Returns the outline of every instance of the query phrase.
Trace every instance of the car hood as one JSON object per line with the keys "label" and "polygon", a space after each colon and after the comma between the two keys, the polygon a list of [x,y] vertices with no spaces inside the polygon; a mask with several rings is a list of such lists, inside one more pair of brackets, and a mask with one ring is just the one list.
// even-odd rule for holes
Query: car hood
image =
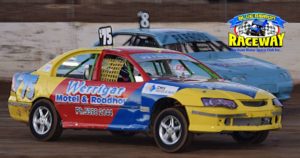
{"label": "car hood", "polygon": [[161,86],[167,89],[169,87],[164,87],[164,85],[168,86],[172,86],[169,88],[178,88],[178,90],[189,88],[194,89],[201,89],[201,90],[205,89],[210,90],[214,90],[219,91],[215,93],[221,93],[227,95],[226,92],[233,92],[242,94],[246,97],[238,98],[234,97],[236,96],[230,96],[230,98],[243,99],[255,98],[258,92],[262,92],[266,94],[265,98],[266,97],[268,97],[272,96],[272,95],[265,91],[258,88],[241,84],[228,81],[221,79],[212,79],[192,80],[188,80],[184,79],[180,80],[171,78],[170,79],[154,80],[150,81],[149,84],[153,87],[149,87],[149,91],[150,90],[156,87],[152,85]]}
{"label": "car hood", "polygon": [[230,79],[235,76],[239,76],[243,75],[249,77],[262,77],[267,80],[281,79],[280,78],[282,73],[286,73],[286,70],[283,69],[269,62],[258,59],[253,57],[245,56],[239,53],[235,52],[203,52],[199,53],[192,53],[188,54],[199,60],[206,65],[216,72],[221,76],[226,79]]}

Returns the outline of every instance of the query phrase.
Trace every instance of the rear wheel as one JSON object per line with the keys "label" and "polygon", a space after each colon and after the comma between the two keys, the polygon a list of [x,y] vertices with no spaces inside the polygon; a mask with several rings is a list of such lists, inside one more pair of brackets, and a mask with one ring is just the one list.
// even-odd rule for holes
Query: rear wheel
{"label": "rear wheel", "polygon": [[32,109],[30,113],[29,123],[30,129],[32,134],[36,139],[44,141],[55,140],[59,138],[62,132],[61,120],[54,106],[50,101],[46,100],[39,100],[34,104]]}
{"label": "rear wheel", "polygon": [[233,139],[239,143],[242,144],[259,144],[263,142],[267,138],[269,131],[261,131],[257,132],[234,132],[232,135]]}
{"label": "rear wheel", "polygon": [[167,152],[178,152],[183,150],[188,146],[191,141],[193,135],[188,131],[188,123],[187,119],[184,115],[179,109],[173,108],[169,108],[160,112],[156,118],[154,124],[154,135],[155,141],[159,148],[164,151]]}

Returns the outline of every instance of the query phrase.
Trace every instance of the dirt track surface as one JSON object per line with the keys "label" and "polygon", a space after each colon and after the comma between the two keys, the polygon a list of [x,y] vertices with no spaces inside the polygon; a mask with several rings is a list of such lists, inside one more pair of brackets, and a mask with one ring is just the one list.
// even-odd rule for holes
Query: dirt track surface
{"label": "dirt track surface", "polygon": [[288,22],[300,22],[300,1],[290,2],[289,1],[283,2],[266,2],[244,3],[228,3],[226,8],[224,2],[218,3],[186,3],[183,1],[179,1],[155,3],[148,3],[136,2],[126,3],[126,1],[121,1],[117,3],[110,4],[99,1],[97,3],[89,4],[88,2],[84,3],[85,2],[74,4],[56,4],[30,3],[24,1],[24,3],[0,3],[0,22],[68,22],[72,21],[89,22],[137,22],[137,12],[144,9],[150,13],[152,22],[226,22],[230,19],[239,14],[256,11],[269,13],[278,15]]}
{"label": "dirt track surface", "polygon": [[240,146],[233,141],[230,136],[224,135],[202,135],[195,137],[188,151],[178,154],[168,154],[160,151],[156,146],[154,140],[141,134],[131,138],[124,138],[112,136],[109,133],[101,131],[73,130],[65,130],[62,136],[58,141],[52,142],[41,142],[37,141],[32,138],[28,127],[24,124],[12,120],[9,116],[7,106],[7,101],[10,88],[10,83],[6,82],[0,82],[0,158],[11,157],[57,157],[61,158],[70,157],[130,157],[175,157],[182,157],[186,158],[191,157],[238,158],[242,157],[245,158],[262,157],[266,158],[289,157],[299,157],[300,153],[300,107],[299,103],[300,93],[300,85],[295,87],[292,99],[285,103],[283,123],[283,130],[271,132],[268,138],[263,144],[255,146]]}

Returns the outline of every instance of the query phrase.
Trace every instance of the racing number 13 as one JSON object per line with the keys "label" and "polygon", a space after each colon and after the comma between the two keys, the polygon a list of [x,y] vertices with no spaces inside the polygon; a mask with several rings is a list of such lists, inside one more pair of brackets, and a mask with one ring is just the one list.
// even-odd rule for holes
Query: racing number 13
{"label": "racing number 13", "polygon": [[113,45],[112,29],[112,27],[110,26],[106,26],[104,27],[100,27],[98,30],[100,45],[103,46]]}

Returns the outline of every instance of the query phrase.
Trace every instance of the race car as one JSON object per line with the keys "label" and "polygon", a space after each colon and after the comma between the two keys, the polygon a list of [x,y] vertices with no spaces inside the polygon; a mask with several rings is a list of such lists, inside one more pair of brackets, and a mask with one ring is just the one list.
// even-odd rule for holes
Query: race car
{"label": "race car", "polygon": [[[112,34],[115,47],[116,46],[135,46],[152,47],[163,48],[180,51],[181,52],[186,53],[199,60],[216,72],[223,78],[227,80],[257,87],[270,92],[283,101],[284,101],[290,98],[293,85],[292,79],[288,71],[276,65],[258,58],[247,56],[235,51],[232,51],[228,46],[218,39],[210,34],[191,30],[181,29],[166,29],[144,28],[142,29],[127,29],[116,31]],[[95,46],[99,46],[99,42],[96,42]]]}
{"label": "race car", "polygon": [[250,28],[248,29],[246,33],[247,35],[256,36],[265,36],[265,31],[263,29],[268,23],[268,21],[266,20],[263,21],[261,20],[256,19],[254,20],[253,21]]}
{"label": "race car", "polygon": [[37,70],[30,72],[17,73],[13,76],[11,90],[8,105],[10,115],[13,119],[27,123],[33,136],[38,140],[47,141],[58,139],[64,129],[96,129],[110,131],[114,134],[128,136],[141,132],[149,133],[153,136],[158,147],[167,152],[178,152],[186,148],[195,133],[224,133],[231,134],[236,141],[243,144],[257,144],[263,142],[267,137],[269,131],[281,129],[282,104],[276,97],[266,91],[257,88],[223,80],[217,74],[201,63],[189,56],[176,51],[153,48],[125,47],[101,47],[97,48],[77,49],[65,53],[58,56]]}

